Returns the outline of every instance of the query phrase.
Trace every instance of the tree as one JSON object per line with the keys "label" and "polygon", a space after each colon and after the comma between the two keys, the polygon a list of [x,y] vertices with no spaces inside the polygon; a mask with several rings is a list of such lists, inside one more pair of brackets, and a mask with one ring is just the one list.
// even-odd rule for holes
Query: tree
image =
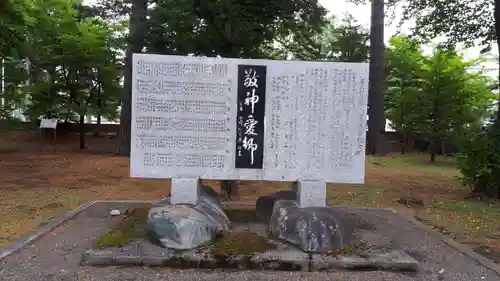
{"label": "tree", "polygon": [[498,6],[500,1],[482,0],[470,1],[448,0],[424,1],[411,1],[400,0],[392,2],[403,10],[402,22],[412,19],[416,21],[413,30],[413,36],[420,39],[425,42],[441,36],[445,38],[445,42],[449,46],[454,46],[460,43],[468,47],[474,46],[478,43],[484,46],[483,52],[491,50],[492,44],[497,41],[498,23]]}
{"label": "tree", "polygon": [[464,61],[462,57],[453,50],[437,48],[431,57],[427,58],[424,66],[422,79],[423,83],[422,88],[421,106],[428,109],[428,118],[420,121],[421,132],[427,136],[431,144],[430,149],[431,162],[435,162],[435,158],[440,148],[442,141],[451,139],[451,134],[460,132],[464,125],[474,122],[476,119],[473,109],[475,107],[483,107],[488,100],[491,93],[486,79],[473,73],[468,73],[467,69],[473,65],[476,61]]}
{"label": "tree", "polygon": [[440,150],[444,141],[456,142],[457,138],[463,134],[466,129],[476,124],[479,120],[483,120],[491,103],[493,95],[490,88],[491,81],[480,72],[473,72],[469,69],[476,64],[478,60],[465,61],[461,55],[457,54],[454,50],[438,46],[431,56],[424,56],[416,42],[403,37],[394,37],[388,50],[388,62],[389,70],[388,81],[390,86],[386,97],[387,107],[387,115],[398,131],[405,136],[409,134],[418,135],[430,142],[430,162],[435,162],[436,155]]}
{"label": "tree", "polygon": [[[80,123],[80,148],[85,148],[84,127],[84,118],[92,109],[100,106],[97,101],[116,99],[120,70],[117,60],[116,50],[118,46],[113,35],[118,29],[94,18],[79,18],[74,7],[80,2],[74,1],[58,0],[42,1],[32,1],[32,4],[24,11],[30,20],[27,23],[25,35],[26,39],[20,55],[28,58],[30,62],[30,73],[31,85],[24,87],[25,92],[31,100],[26,109],[26,114],[33,120],[43,117],[47,118],[78,119]],[[109,101],[107,105],[110,112],[114,110],[110,107],[113,103]]]}
{"label": "tree", "polygon": [[6,0],[0,2],[0,57],[5,58],[6,55],[11,54],[12,51],[15,51],[16,47],[23,41],[23,33],[25,21],[25,16],[22,11],[26,4],[23,0]]}
{"label": "tree", "polygon": [[326,10],[313,1],[298,0],[288,1],[279,0],[250,2],[232,1],[219,1],[165,0],[160,2],[149,11],[149,29],[146,47],[147,51],[162,54],[176,54],[183,55],[190,54],[210,56],[257,58],[265,58],[270,56],[270,48],[277,37],[289,35],[300,29],[317,30],[321,29]]}
{"label": "tree", "polygon": [[145,34],[147,31],[147,21],[146,23],[148,0],[133,0],[129,24],[129,33],[126,53],[124,75],[124,91],[121,104],[120,125],[120,139],[119,152],[121,155],[130,156],[131,130],[131,111],[132,89],[132,57],[133,53],[141,53],[145,43]]}
{"label": "tree", "polygon": [[[26,4],[21,0],[7,0],[0,3],[0,69],[7,69],[15,71],[15,68],[10,67],[16,64],[15,56],[18,52],[19,47],[23,40],[23,34],[25,23],[25,16],[22,11]],[[3,123],[13,121],[11,116],[15,106],[19,105],[20,99],[20,94],[17,88],[5,78],[7,72],[3,71],[0,76],[0,119]]]}
{"label": "tree", "polygon": [[384,0],[372,0],[371,13],[370,42],[369,80],[368,105],[368,128],[366,149],[366,153],[372,155],[382,155],[386,153],[386,140],[384,135],[385,129],[384,91],[384,4]]}
{"label": "tree", "polygon": [[[500,0],[486,0],[470,1],[448,0],[426,1],[407,1],[399,0],[404,10],[403,21],[410,19],[416,19],[415,35],[425,41],[441,35],[446,36],[448,45],[461,43],[468,47],[479,43],[484,46],[485,52],[491,49],[494,42],[500,50]],[[474,185],[474,191],[500,197],[500,180],[497,176],[500,172],[500,111],[498,110],[491,126],[474,137],[478,144],[469,146],[468,150],[461,152],[471,161],[462,161],[459,167],[464,175],[464,183]],[[482,146],[484,149],[475,149]],[[500,110],[500,102],[497,105]],[[498,74],[500,78],[500,67]]]}
{"label": "tree", "polygon": [[405,148],[409,135],[418,133],[415,130],[417,126],[419,112],[418,102],[421,91],[422,82],[420,79],[422,72],[424,61],[424,57],[420,49],[420,45],[416,42],[404,37],[393,37],[387,50],[387,91],[385,97],[386,115],[397,132],[401,134],[401,153],[405,154]]}
{"label": "tree", "polygon": [[358,23],[354,17],[350,14],[346,13],[342,19],[341,23],[330,31],[331,37],[334,39],[329,46],[335,58],[334,61],[345,62],[364,62],[368,61],[369,52],[370,48],[368,44],[370,37],[368,30]]}
{"label": "tree", "polygon": [[325,60],[343,62],[363,62],[368,60],[369,45],[368,47],[369,34],[367,30],[355,20],[353,16],[346,13],[339,23],[333,16],[324,22],[322,29],[318,32],[311,30],[297,30],[292,34],[290,34],[285,37],[278,37],[277,39],[279,46],[275,47],[277,57],[285,59],[291,58],[305,60]]}

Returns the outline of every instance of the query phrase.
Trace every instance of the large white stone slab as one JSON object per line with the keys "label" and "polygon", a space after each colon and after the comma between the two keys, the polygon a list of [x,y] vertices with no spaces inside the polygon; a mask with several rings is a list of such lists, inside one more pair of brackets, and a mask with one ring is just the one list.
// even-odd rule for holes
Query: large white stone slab
{"label": "large white stone slab", "polygon": [[[206,179],[295,180],[347,183],[362,183],[364,179],[364,148],[365,144],[368,67],[366,63],[343,63],[226,59],[134,54],[133,61],[131,176],[154,178],[188,178],[197,177]],[[236,140],[237,92],[237,70],[239,64],[252,65],[265,65],[267,69],[266,81],[264,150],[263,169],[234,169]]]}

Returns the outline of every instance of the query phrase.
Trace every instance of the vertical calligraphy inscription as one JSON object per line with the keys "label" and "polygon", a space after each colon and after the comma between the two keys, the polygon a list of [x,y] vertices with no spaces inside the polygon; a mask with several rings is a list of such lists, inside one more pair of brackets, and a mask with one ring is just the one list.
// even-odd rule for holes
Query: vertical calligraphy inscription
{"label": "vertical calligraphy inscription", "polygon": [[267,70],[266,66],[258,65],[238,65],[237,113],[236,128],[236,141],[235,168],[258,169],[262,169],[263,165],[264,141],[264,124],[265,106],[266,78]]}

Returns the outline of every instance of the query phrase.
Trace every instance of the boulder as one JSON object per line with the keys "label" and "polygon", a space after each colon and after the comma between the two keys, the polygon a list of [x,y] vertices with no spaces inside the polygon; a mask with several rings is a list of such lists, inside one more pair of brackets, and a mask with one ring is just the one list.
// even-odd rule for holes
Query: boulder
{"label": "boulder", "polygon": [[197,205],[182,204],[176,205],[168,204],[166,199],[161,201],[167,203],[162,206],[157,204],[149,210],[148,219],[148,227],[157,237],[162,244],[167,248],[182,250],[197,248],[214,240],[217,236],[222,235],[229,231],[230,223],[217,196],[217,193],[207,186],[202,185],[199,194],[199,201]]}
{"label": "boulder", "polygon": [[316,253],[324,253],[343,248],[353,242],[354,227],[345,220],[343,214],[329,207],[314,207],[300,208],[298,204],[294,201],[288,200],[278,200],[274,205],[273,212],[271,216],[269,227],[272,234],[276,237],[297,246],[305,252]]}
{"label": "boulder", "polygon": [[[219,195],[214,189],[207,185],[201,185],[200,192],[205,194],[212,198],[218,199],[220,197]],[[217,200],[218,204],[222,206],[220,200]]]}
{"label": "boulder", "polygon": [[296,192],[290,190],[285,191],[279,191],[274,193],[270,195],[258,197],[256,204],[256,216],[258,220],[263,222],[268,223],[273,211],[273,208],[276,201],[281,200],[296,200]]}

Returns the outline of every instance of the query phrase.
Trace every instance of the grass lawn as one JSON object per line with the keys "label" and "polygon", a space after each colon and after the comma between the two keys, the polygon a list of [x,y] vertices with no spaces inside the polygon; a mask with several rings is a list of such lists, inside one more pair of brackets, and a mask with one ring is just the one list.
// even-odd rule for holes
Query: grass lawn
{"label": "grass lawn", "polygon": [[[78,151],[77,136],[59,137],[55,153],[50,140],[41,141],[34,133],[20,132],[16,134],[0,132],[0,193],[2,197],[0,204],[0,246],[13,240],[51,217],[73,208],[89,200],[102,199],[157,199],[168,194],[170,187],[170,180],[135,179],[129,178],[129,163],[127,158],[110,155],[116,146],[115,140],[107,138],[98,138],[88,137],[89,151]],[[476,201],[464,200],[469,191],[460,183],[453,158],[439,157],[437,164],[429,164],[427,155],[419,154],[399,155],[395,154],[384,158],[366,158],[366,185],[345,185],[331,184],[328,188],[329,203],[335,204],[393,208],[405,216],[412,216],[455,238],[459,242],[468,244],[500,263],[500,206]],[[239,201],[254,201],[258,196],[289,188],[285,182],[242,182]],[[408,196],[418,198],[424,202],[424,206],[415,204],[408,206],[398,203],[399,198]],[[218,183],[214,181],[204,181],[218,190]]]}

